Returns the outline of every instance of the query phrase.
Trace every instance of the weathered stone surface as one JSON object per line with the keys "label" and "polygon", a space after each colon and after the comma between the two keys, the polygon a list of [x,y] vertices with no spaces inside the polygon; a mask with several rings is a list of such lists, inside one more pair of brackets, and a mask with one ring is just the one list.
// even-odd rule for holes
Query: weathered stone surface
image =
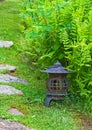
{"label": "weathered stone surface", "polygon": [[0,119],[0,130],[35,130],[32,128],[28,128],[25,126],[19,123],[8,121],[7,121]]}
{"label": "weathered stone surface", "polygon": [[0,82],[7,82],[5,83],[10,82],[12,82],[17,83],[15,82],[20,83],[27,84],[27,82],[23,79],[13,76],[12,76],[8,74],[0,74]]}
{"label": "weathered stone surface", "polygon": [[17,67],[6,64],[0,64],[0,70],[4,70],[15,71]]}
{"label": "weathered stone surface", "polygon": [[13,94],[22,95],[23,93],[23,92],[19,90],[14,88],[14,87],[6,85],[0,85],[0,94],[13,95]]}
{"label": "weathered stone surface", "polygon": [[24,114],[17,109],[16,108],[12,108],[8,110],[9,113],[14,115],[18,115],[23,116]]}
{"label": "weathered stone surface", "polygon": [[13,42],[11,41],[2,41],[1,39],[0,44],[1,49],[3,47],[8,48],[13,45]]}
{"label": "weathered stone surface", "polygon": [[0,2],[6,1],[4,0],[0,0]]}

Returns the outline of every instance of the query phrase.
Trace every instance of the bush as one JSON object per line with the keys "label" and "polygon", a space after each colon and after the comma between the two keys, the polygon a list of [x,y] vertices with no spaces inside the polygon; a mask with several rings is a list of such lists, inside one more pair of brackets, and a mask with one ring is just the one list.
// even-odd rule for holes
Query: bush
{"label": "bush", "polygon": [[88,99],[91,97],[92,93],[92,40],[92,9],[91,4],[92,6],[92,1],[88,0],[58,0],[51,0],[53,1],[47,0],[39,0],[35,2],[29,1],[29,2],[25,0],[24,1],[22,5],[20,16],[21,16],[21,21],[22,23],[20,27],[25,36],[27,44],[25,46],[22,51],[31,57],[32,61],[39,66],[43,67],[47,67],[47,66],[52,64],[58,60],[63,62],[61,63],[69,69],[70,70],[72,70],[76,73],[69,79],[72,81],[72,85],[70,91],[75,94],[80,96],[81,98]]}

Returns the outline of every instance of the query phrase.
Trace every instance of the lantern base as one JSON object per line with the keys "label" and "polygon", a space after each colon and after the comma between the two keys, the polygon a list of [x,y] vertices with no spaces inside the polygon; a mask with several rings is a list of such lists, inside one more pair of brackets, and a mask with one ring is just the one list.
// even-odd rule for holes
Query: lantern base
{"label": "lantern base", "polygon": [[51,96],[47,95],[46,99],[45,104],[47,107],[49,106],[51,101],[54,100],[64,100],[65,96],[66,95],[60,96]]}

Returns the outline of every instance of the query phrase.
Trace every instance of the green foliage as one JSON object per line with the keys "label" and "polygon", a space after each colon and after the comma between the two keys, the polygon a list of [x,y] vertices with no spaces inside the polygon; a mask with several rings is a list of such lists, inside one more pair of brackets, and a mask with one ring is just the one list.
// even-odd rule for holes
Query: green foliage
{"label": "green foliage", "polygon": [[[28,55],[30,55],[32,62],[42,67],[47,67],[45,66],[50,65],[53,63],[57,60],[61,60],[63,64],[68,66],[67,68],[74,71],[75,73],[70,79],[72,84],[71,89],[70,87],[71,92],[85,99],[89,99],[90,96],[91,98],[92,92],[92,40],[92,6],[91,8],[92,2],[89,0],[68,0],[70,1],[62,0],[52,0],[54,1],[46,0],[39,0],[35,2],[29,1],[29,2],[25,0],[24,1],[21,8],[20,15],[22,24],[20,25],[21,31],[25,34],[26,42],[25,48],[22,50]],[[90,110],[90,105],[89,108]]]}
{"label": "green foliage", "polygon": [[[45,91],[45,81],[38,77],[38,80],[37,78],[38,72],[36,73],[35,69],[30,65],[25,62],[25,57],[23,57],[23,61],[22,63],[20,52],[17,50],[16,45],[17,43],[18,50],[21,43],[25,43],[23,37],[20,39],[21,34],[18,27],[19,22],[19,18],[17,13],[14,12],[20,7],[21,1],[19,0],[6,0],[2,2],[0,2],[0,38],[3,40],[14,40],[12,41],[16,43],[11,47],[9,48],[0,48],[0,64],[8,64],[13,65],[18,67],[15,73],[12,73],[12,75],[16,75],[18,77],[26,79],[29,83],[26,85],[18,83],[0,83],[0,84],[9,85],[14,87],[17,89],[22,90],[24,94],[20,96],[18,95],[1,95],[0,93],[0,119],[8,120],[18,122],[23,124],[30,128],[34,128],[36,130],[54,130],[52,129],[59,130],[75,130],[77,125],[75,118],[75,116],[64,107],[61,110],[61,104],[60,102],[60,107],[55,104],[56,103],[52,104],[51,105],[50,109],[44,106]],[[11,108],[16,108],[25,114],[23,115],[25,116],[12,115],[7,111]],[[0,71],[0,73],[5,73],[8,71]],[[26,60],[27,62],[27,57]]]}
{"label": "green foliage", "polygon": [[[21,11],[22,23],[25,23],[20,27],[22,31],[25,35],[28,43],[27,46],[29,46],[29,49],[25,52],[28,54],[33,57],[30,58],[33,58],[33,61],[37,61],[36,63],[40,64],[44,66],[43,62],[46,63],[52,63],[58,59],[61,60],[64,56],[63,44],[61,40],[60,38],[59,40],[59,34],[61,31],[61,27],[63,27],[64,21],[62,21],[61,17],[68,20],[64,26],[68,26],[69,20],[69,16],[67,16],[67,10],[65,10],[65,16],[63,16],[63,13],[60,17],[59,15],[63,10],[64,6],[66,6],[69,4],[66,2],[59,3],[56,1],[52,1],[46,0],[48,1],[40,1],[35,3],[30,2],[26,2],[26,1],[23,3],[23,7]],[[57,53],[57,57],[56,55]]]}

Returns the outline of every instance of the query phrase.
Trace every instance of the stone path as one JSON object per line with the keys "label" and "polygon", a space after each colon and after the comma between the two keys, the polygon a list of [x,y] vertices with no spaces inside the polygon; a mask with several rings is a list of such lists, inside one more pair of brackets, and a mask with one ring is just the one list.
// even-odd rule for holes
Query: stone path
{"label": "stone path", "polygon": [[0,70],[7,70],[13,72],[17,69],[17,67],[6,64],[0,64]]}
{"label": "stone path", "polygon": [[16,108],[12,108],[8,110],[9,113],[15,115],[23,116],[24,114],[17,109]]}
{"label": "stone path", "polygon": [[13,44],[13,42],[11,41],[5,41],[1,40],[0,43],[0,47],[2,48],[3,47],[8,48],[12,46]]}
{"label": "stone path", "polygon": [[0,119],[0,130],[33,130],[35,129],[25,127],[25,126],[19,123],[13,122],[6,120],[7,121]]}
{"label": "stone path", "polygon": [[9,82],[20,83],[27,84],[27,82],[23,79],[13,76],[12,76],[8,74],[0,74],[0,82],[9,83]]}
{"label": "stone path", "polygon": [[[21,124],[16,122],[12,122],[8,120],[4,120],[0,119],[0,130],[35,130],[31,128],[28,128],[25,126]],[[0,94],[5,95],[23,95],[23,92],[22,91],[15,88],[11,86],[7,85],[0,85]],[[10,83],[8,82],[17,83],[27,84],[27,82],[23,79],[13,76],[12,76],[8,74],[0,74],[0,82],[5,83]],[[17,67],[6,64],[0,64],[0,69],[1,71],[6,70],[13,72],[15,71]],[[23,116],[24,114],[17,109],[15,108],[9,108],[11,109],[7,110],[8,113],[19,116]],[[8,48],[12,46],[13,44],[13,42],[9,41],[0,41],[0,48],[4,48],[2,47]]]}
{"label": "stone path", "polygon": [[0,85],[0,94],[12,95],[16,94],[17,95],[22,95],[23,93],[23,92],[19,90],[14,88],[14,87],[6,85]]}

